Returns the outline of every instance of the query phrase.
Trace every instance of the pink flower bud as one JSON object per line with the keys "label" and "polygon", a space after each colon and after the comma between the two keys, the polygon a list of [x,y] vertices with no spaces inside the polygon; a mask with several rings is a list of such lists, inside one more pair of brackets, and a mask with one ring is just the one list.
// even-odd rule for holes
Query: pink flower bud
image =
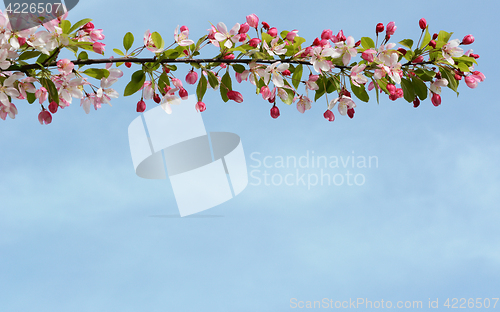
{"label": "pink flower bud", "polygon": [[158,94],[154,94],[153,99],[155,103],[159,104],[161,101],[161,99],[159,95]]}
{"label": "pink flower bud", "polygon": [[45,124],[50,124],[52,120],[52,116],[51,116],[50,112],[44,109],[43,110],[43,111],[39,113],[38,118],[39,121],[41,125]]}
{"label": "pink flower bud", "polygon": [[241,23],[239,30],[239,32],[240,34],[244,34],[248,32],[250,27],[248,23],[247,22],[242,24]]}
{"label": "pink flower bud", "polygon": [[342,41],[346,41],[347,39],[343,33],[343,30],[340,30],[338,34],[337,33],[336,37],[339,42]]}
{"label": "pink flower bud", "polygon": [[313,45],[316,46],[321,46],[321,42],[319,38],[315,38],[314,42],[313,40]]}
{"label": "pink flower bud", "polygon": [[196,83],[198,78],[198,73],[192,70],[188,72],[185,79],[187,83],[192,85]]}
{"label": "pink flower bud", "polygon": [[384,30],[384,24],[382,23],[378,23],[376,26],[376,32],[377,34],[383,32]]}
{"label": "pink flower bud", "polygon": [[462,41],[463,46],[464,45],[468,45],[473,43],[474,41],[474,37],[470,34],[466,36],[465,36]]}
{"label": "pink flower bud", "polygon": [[469,88],[476,88],[478,84],[478,80],[472,75],[465,77],[465,81],[466,83]]}
{"label": "pink flower bud", "polygon": [[251,15],[246,16],[246,20],[249,26],[255,28],[257,28],[259,23],[259,19],[255,14],[251,14]]}
{"label": "pink flower bud", "polygon": [[355,47],[359,47],[359,46],[361,43],[361,41],[359,40],[355,43]]}
{"label": "pink flower bud", "polygon": [[146,109],[146,103],[142,100],[140,100],[137,104],[137,112],[141,113],[145,111]]}
{"label": "pink flower bud", "polygon": [[227,92],[227,96],[229,99],[234,101],[238,103],[242,103],[243,102],[243,98],[241,94],[241,93],[232,90]]}
{"label": "pink flower bud", "polygon": [[49,105],[48,107],[50,112],[53,114],[55,114],[57,112],[58,108],[58,104],[56,102],[52,101]]}
{"label": "pink flower bud", "polygon": [[294,39],[296,36],[298,32],[298,30],[295,30],[288,32],[286,36],[286,39],[289,41],[294,41]]}
{"label": "pink flower bud", "polygon": [[94,24],[91,22],[86,23],[84,26],[83,25],[81,29],[85,31],[85,32],[89,32],[94,29]]}
{"label": "pink flower bud", "polygon": [[323,113],[324,118],[331,122],[335,120],[335,117],[332,111],[328,109],[329,110],[326,110],[324,114]]}
{"label": "pink flower bud", "polygon": [[351,96],[350,92],[346,89],[343,89],[341,92],[343,96],[351,97]]}
{"label": "pink flower bud", "polygon": [[352,119],[354,116],[355,111],[354,108],[349,108],[347,111],[347,115]]}
{"label": "pink flower bud", "polygon": [[260,91],[261,94],[264,100],[266,100],[270,98],[271,92],[268,86],[263,86]]}
{"label": "pink flower bud", "polygon": [[323,30],[323,31],[321,35],[321,39],[331,40],[330,39],[332,38],[333,34],[332,30],[328,29],[327,29]]}
{"label": "pink flower bud", "polygon": [[[363,52],[361,57],[368,62],[373,62],[374,60],[374,54],[377,52],[374,50],[368,49],[370,50],[366,50]],[[371,52],[372,51],[374,52]]]}
{"label": "pink flower bud", "polygon": [[182,82],[177,78],[175,78],[171,79],[171,80],[173,84],[176,88],[182,88],[183,86]]}
{"label": "pink flower bud", "polygon": [[436,48],[436,44],[437,44],[435,40],[431,40],[429,43],[429,46],[433,47],[431,48]]}
{"label": "pink flower bud", "polygon": [[230,53],[232,54],[228,54],[223,57],[225,59],[229,59],[230,60],[235,58],[234,54]]}
{"label": "pink flower bud", "polygon": [[26,38],[22,37],[18,37],[18,41],[20,46],[23,46],[26,42]]}
{"label": "pink flower bud", "polygon": [[278,33],[277,28],[273,27],[269,29],[267,33],[271,36],[274,37],[276,37]]}
{"label": "pink flower bud", "polygon": [[95,42],[97,43],[94,43],[92,49],[93,47],[93,51],[99,54],[104,54],[105,48],[104,49],[105,45],[105,44],[99,42]]}
{"label": "pink flower bud", "polygon": [[390,22],[387,24],[386,31],[386,35],[388,36],[392,36],[395,32],[397,28],[398,27],[396,27],[394,22]]}
{"label": "pink flower bud", "polygon": [[131,68],[132,64],[131,62],[125,62],[125,66],[128,68]]}
{"label": "pink flower bud", "polygon": [[239,34],[239,42],[243,42],[246,41],[247,37],[247,34],[245,33],[241,33],[243,34]]}
{"label": "pink flower bud", "polygon": [[287,76],[291,75],[291,74],[290,70],[287,69],[283,71],[282,74],[283,76]]}
{"label": "pink flower bud", "polygon": [[455,79],[457,80],[461,80],[462,78],[462,76],[461,75],[456,73],[454,76]]}
{"label": "pink flower bud", "polygon": [[186,35],[190,34],[189,33],[189,30],[187,26],[181,26],[180,28],[180,32],[183,33],[183,32],[187,32]]}
{"label": "pink flower bud", "polygon": [[270,111],[271,117],[275,119],[279,117],[280,116],[280,112],[278,107],[274,105],[271,109]]}
{"label": "pink flower bud", "polygon": [[424,57],[421,55],[417,57],[411,62],[415,64],[417,63],[420,63],[424,61]]}
{"label": "pink flower bud", "polygon": [[182,100],[187,100],[188,98],[188,93],[186,89],[182,88],[179,91],[179,96],[180,96]]}
{"label": "pink flower bud", "polygon": [[404,56],[407,52],[407,50],[401,47],[396,50],[399,52]]}
{"label": "pink flower bud", "polygon": [[257,38],[254,38],[249,41],[249,45],[255,48],[260,44],[261,40]]}
{"label": "pink flower bud", "polygon": [[438,34],[436,33],[434,33],[432,37],[432,40],[434,40],[438,38]]}
{"label": "pink flower bud", "polygon": [[427,26],[427,22],[426,22],[425,18],[421,18],[419,21],[419,25],[422,30],[425,30]]}
{"label": "pink flower bud", "polygon": [[419,101],[418,97],[416,97],[413,102],[414,108],[417,108],[420,104],[420,99]]}
{"label": "pink flower bud", "polygon": [[198,112],[202,112],[206,110],[206,106],[204,102],[200,101],[199,100],[195,106],[195,108]]}
{"label": "pink flower bud", "polygon": [[389,92],[390,94],[394,94],[396,92],[396,88],[394,84],[387,84],[386,88]]}
{"label": "pink flower bud", "polygon": [[441,96],[439,94],[435,93],[433,93],[431,100],[434,106],[438,107],[441,103]]}
{"label": "pink flower bud", "polygon": [[269,24],[266,22],[262,22],[262,25],[265,30],[269,30],[270,28]]}

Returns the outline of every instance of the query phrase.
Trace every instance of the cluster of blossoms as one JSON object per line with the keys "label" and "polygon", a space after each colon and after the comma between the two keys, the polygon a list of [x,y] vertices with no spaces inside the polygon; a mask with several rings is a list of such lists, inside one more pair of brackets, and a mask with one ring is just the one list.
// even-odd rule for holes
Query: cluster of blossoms
{"label": "cluster of blossoms", "polygon": [[[460,47],[474,43],[474,36],[450,40],[452,34],[444,31],[430,35],[426,19],[421,19],[418,24],[422,32],[417,44],[408,38],[399,42],[400,46],[390,41],[397,28],[394,22],[375,26],[376,41],[367,36],[357,40],[339,30],[336,35],[331,29],[326,29],[307,47],[298,30],[281,31],[260,20],[255,14],[248,15],[242,24],[237,23],[230,29],[222,22],[209,28],[206,35],[196,41],[189,38],[189,28],[185,26],[175,28],[172,44],[167,47],[159,32],[145,31],[140,47],[133,49],[134,37],[130,32],[124,36],[123,49],[112,49],[121,57],[96,60],[89,59],[86,50],[104,55],[103,30],[95,28],[89,18],[71,25],[64,15],[35,27],[20,31],[12,31],[7,16],[0,13],[0,118],[15,117],[18,108],[10,102],[14,99],[27,99],[30,104],[38,100],[41,106],[39,122],[48,124],[59,107],[68,107],[74,98],[82,99],[80,104],[88,114],[92,105],[96,110],[119,94],[110,88],[124,73],[111,65],[130,67],[134,64],[141,64],[142,68],[134,72],[124,91],[125,97],[141,91],[141,98],[137,104],[137,113],[146,111],[146,101],[152,99],[168,113],[172,113],[171,105],[178,105],[189,96],[180,77],[175,76],[177,69],[174,63],[188,63],[192,67],[183,79],[189,85],[196,85],[197,102],[194,108],[201,112],[207,109],[203,99],[208,88],[219,90],[223,101],[243,102],[243,94],[233,89],[233,78],[239,83],[247,81],[254,85],[258,94],[272,105],[270,111],[271,117],[276,118],[280,116],[277,99],[288,105],[295,104],[298,111],[303,113],[311,108],[313,102],[325,95],[327,108],[323,115],[329,121],[336,120],[333,111],[336,105],[339,114],[353,118],[356,106],[355,98],[365,102],[369,100],[368,91],[374,90],[378,101],[381,94],[386,94],[391,101],[403,98],[417,108],[428,96],[435,107],[441,104],[441,87],[448,87],[455,91],[463,78],[468,87],[474,88],[485,79],[485,75],[473,68],[479,55],[470,50],[466,52]],[[207,59],[196,58],[205,46],[216,47],[218,56]],[[77,60],[57,59],[63,47],[75,53]],[[81,71],[82,66],[105,62],[105,68],[90,68]],[[145,50],[154,54],[153,58],[137,58]],[[100,80],[100,86],[92,85],[84,75]],[[334,91],[338,95],[329,101],[327,96]],[[25,62],[36,57],[33,65]],[[304,86],[304,92],[299,92],[299,86]],[[361,60],[353,61],[359,54]],[[43,106],[48,101],[48,110]],[[383,34],[379,43],[379,34]]]}

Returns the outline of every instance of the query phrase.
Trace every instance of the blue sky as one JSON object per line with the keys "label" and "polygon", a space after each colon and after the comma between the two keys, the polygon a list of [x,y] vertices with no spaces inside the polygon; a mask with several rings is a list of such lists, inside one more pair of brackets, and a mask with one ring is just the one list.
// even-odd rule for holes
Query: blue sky
{"label": "blue sky", "polygon": [[[97,28],[104,29],[107,56],[111,56],[113,47],[120,48],[124,33],[131,31],[138,41],[147,28],[172,39],[176,25],[188,25],[193,38],[201,37],[210,25],[221,21],[230,27],[252,13],[280,30],[297,29],[309,42],[327,28],[355,37],[373,36],[376,23],[394,21],[398,28],[393,41],[419,37],[418,19],[426,17],[431,32],[454,31],[453,39],[472,33],[477,41],[470,47],[481,56],[478,68],[488,78],[473,90],[461,83],[459,98],[449,89],[442,91],[443,104],[436,108],[426,99],[417,110],[402,99],[393,102],[383,96],[378,106],[374,97],[368,104],[359,101],[354,120],[338,115],[332,124],[322,118],[327,103],[321,99],[302,115],[293,107],[280,103],[281,116],[275,120],[269,116],[269,107],[247,82],[235,88],[244,95],[244,103],[222,102],[216,93],[207,93],[203,118],[208,131],[229,131],[240,135],[250,171],[266,169],[271,176],[295,173],[295,168],[254,168],[250,155],[296,157],[311,153],[328,157],[377,156],[378,167],[324,169],[333,175],[351,173],[365,176],[364,185],[282,186],[249,185],[238,197],[192,218],[174,218],[178,212],[169,180],[145,180],[134,175],[126,128],[136,116],[137,95],[112,100],[112,105],[86,115],[77,101],[55,114],[51,125],[41,126],[36,119],[40,108],[23,102],[16,103],[20,114],[13,120],[0,121],[0,158],[0,311],[292,311],[290,300],[312,301],[327,298],[337,301],[362,298],[374,301],[422,301],[425,308],[430,300],[439,299],[440,308],[447,298],[499,298],[500,269],[499,203],[500,198],[499,137],[495,68],[485,64],[495,62],[498,6],[493,2],[469,2],[420,1],[409,8],[390,3],[367,1],[338,2],[334,1],[298,2],[254,1],[245,5],[229,1],[161,3],[147,0],[132,4],[115,1],[82,1],[68,14],[71,22],[90,17]],[[134,69],[124,69],[124,78],[114,86],[121,94]],[[320,174],[316,167],[300,171],[306,174]],[[149,100],[148,109],[157,105]]]}

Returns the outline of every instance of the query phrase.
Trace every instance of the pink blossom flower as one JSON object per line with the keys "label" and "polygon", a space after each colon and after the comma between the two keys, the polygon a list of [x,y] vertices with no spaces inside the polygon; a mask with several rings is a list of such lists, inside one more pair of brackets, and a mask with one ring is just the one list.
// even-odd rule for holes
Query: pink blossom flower
{"label": "pink blossom flower", "polygon": [[441,93],[441,87],[444,87],[448,85],[448,80],[444,78],[440,78],[442,79],[437,79],[433,82],[431,84],[429,90],[434,93],[439,94]]}
{"label": "pink blossom flower", "polygon": [[93,51],[99,54],[102,54],[103,56],[105,49],[105,44],[99,42],[95,42],[97,43],[94,43],[92,49],[93,47]]}
{"label": "pink blossom flower", "polygon": [[95,41],[102,40],[106,37],[102,34],[103,30],[101,29],[94,29],[90,31],[89,35],[92,41]]}
{"label": "pink blossom flower", "polygon": [[52,115],[45,109],[41,111],[38,116],[38,119],[41,125],[46,124],[46,125],[51,123],[52,119]]}
{"label": "pink blossom flower", "polygon": [[353,37],[349,36],[346,40],[347,41],[340,41],[336,43],[335,44],[336,47],[331,56],[333,58],[337,58],[342,56],[342,60],[344,65],[346,66],[350,63],[351,57],[357,56],[357,51],[354,47],[355,42]]}
{"label": "pink blossom flower", "polygon": [[268,53],[270,56],[279,55],[283,55],[288,51],[284,48],[286,44],[287,43],[278,44],[279,38],[276,38],[271,41],[271,46],[269,46],[265,40],[263,44],[265,49]]}
{"label": "pink blossom flower", "polygon": [[364,84],[368,82],[368,78],[362,75],[362,73],[366,67],[366,64],[359,65],[359,64],[353,67],[352,67],[350,76],[351,78],[351,80],[354,85],[359,87],[361,85],[359,84]]}
{"label": "pink blossom flower", "polygon": [[284,86],[284,82],[282,76],[281,77],[281,72],[289,68],[289,64],[280,64],[281,62],[279,61],[274,63],[267,67],[263,75],[264,81],[267,85],[272,77],[273,84],[277,87],[282,87]]}
{"label": "pink blossom flower", "polygon": [[16,107],[13,103],[9,103],[11,104],[7,106],[0,103],[0,118],[4,120],[5,120],[8,115],[11,119],[15,119],[15,117],[18,113],[18,111]]}
{"label": "pink blossom flower", "polygon": [[237,35],[240,27],[239,23],[236,23],[230,31],[228,31],[226,25],[221,22],[217,24],[217,28],[218,32],[214,34],[215,39],[219,42],[225,41],[224,46],[228,49],[232,47],[233,43],[235,43],[239,41],[239,39]]}
{"label": "pink blossom flower", "polygon": [[179,26],[176,27],[174,34],[174,38],[178,45],[181,46],[189,46],[195,43],[193,42],[195,41],[188,39],[189,34],[189,30],[186,26],[182,26],[179,34]]}
{"label": "pink blossom flower", "polygon": [[310,90],[318,90],[319,88],[319,87],[316,82],[319,78],[319,75],[314,75],[310,74],[308,80],[304,83],[306,83],[306,88]]}
{"label": "pink blossom flower", "polygon": [[374,56],[377,52],[377,51],[372,49],[368,49],[363,52],[361,57],[369,63],[374,61]]}
{"label": "pink blossom flower", "polygon": [[259,19],[255,14],[251,14],[251,15],[246,16],[246,20],[248,24],[250,27],[257,28],[259,24]]}
{"label": "pink blossom flower", "polygon": [[455,63],[452,57],[460,57],[464,54],[462,49],[458,47],[460,43],[459,39],[455,39],[450,41],[442,47],[442,54],[445,59],[451,64],[454,65]]}
{"label": "pink blossom flower", "polygon": [[323,30],[321,35],[321,39],[330,40],[333,36],[333,34],[332,30],[328,29],[324,29],[326,30]]}
{"label": "pink blossom flower", "polygon": [[240,93],[236,91],[231,90],[227,92],[227,96],[229,99],[234,101],[238,103],[242,103],[243,102],[243,98],[241,94],[242,93]]}
{"label": "pink blossom flower", "polygon": [[335,50],[331,48],[327,47],[326,48],[320,47],[314,47],[313,50],[313,55],[311,59],[311,62],[316,72],[320,73],[323,71],[330,71],[330,65],[326,59],[326,57],[329,57],[334,55]]}
{"label": "pink blossom flower", "polygon": [[171,89],[164,95],[160,104],[162,108],[166,113],[171,114],[172,112],[171,105],[177,105],[181,104],[181,99],[174,94],[174,90],[178,90],[176,89]]}
{"label": "pink blossom flower", "polygon": [[271,94],[271,92],[268,86],[266,85],[261,88],[260,92],[264,100],[266,100],[270,98]]}
{"label": "pink blossom flower", "polygon": [[23,74],[19,73],[12,75],[3,82],[3,85],[0,85],[0,103],[8,107],[11,105],[8,95],[9,96],[16,98],[20,96],[20,94],[18,90],[14,87],[14,82],[18,80],[20,76],[23,76]]}
{"label": "pink blossom flower", "polygon": [[43,87],[39,87],[41,88],[35,91],[35,96],[41,104],[48,98],[49,94],[45,88]]}
{"label": "pink blossom flower", "polygon": [[68,59],[62,59],[57,62],[58,71],[66,75],[70,74],[73,70],[74,68],[74,64]]}
{"label": "pink blossom flower", "polygon": [[343,116],[347,115],[347,110],[351,108],[355,108],[357,106],[354,102],[349,96],[341,95],[342,96],[333,100],[329,102],[328,109],[330,110],[335,107],[336,104],[339,103],[338,108],[339,113]]}
{"label": "pink blossom flower", "polygon": [[306,96],[302,95],[299,97],[299,101],[297,103],[297,110],[301,113],[303,113],[311,108],[311,105],[312,101]]}
{"label": "pink blossom flower", "polygon": [[248,23],[247,22],[242,24],[241,24],[238,32],[241,34],[246,34],[249,30],[250,27]]}

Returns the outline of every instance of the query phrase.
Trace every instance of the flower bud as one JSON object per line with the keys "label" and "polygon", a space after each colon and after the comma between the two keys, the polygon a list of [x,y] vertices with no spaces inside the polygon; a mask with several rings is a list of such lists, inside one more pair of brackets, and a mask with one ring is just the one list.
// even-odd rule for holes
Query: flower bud
{"label": "flower bud", "polygon": [[189,30],[188,27],[183,25],[183,26],[180,27],[180,31],[181,33],[187,31],[189,34]]}
{"label": "flower bud", "polygon": [[466,36],[465,36],[462,41],[463,46],[464,45],[468,45],[473,43],[474,41],[474,37],[470,34]]}
{"label": "flower bud", "polygon": [[192,70],[188,72],[185,79],[188,84],[192,84],[192,85],[196,83],[198,78],[198,73],[193,70]]}
{"label": "flower bud", "polygon": [[461,75],[456,73],[454,76],[455,79],[457,80],[461,80],[462,78],[462,76]]}
{"label": "flower bud", "polygon": [[326,119],[331,122],[335,120],[335,117],[332,111],[328,109],[327,109],[323,115],[325,119]]}
{"label": "flower bud", "polygon": [[429,46],[433,47],[431,48],[436,48],[436,44],[437,44],[435,40],[431,40],[429,43]]}
{"label": "flower bud", "polygon": [[195,106],[195,108],[198,112],[202,112],[206,110],[206,106],[204,102],[200,101],[199,100]]}
{"label": "flower bud", "polygon": [[250,27],[248,23],[247,22],[242,24],[241,23],[239,30],[239,32],[240,34],[244,34],[248,32]]}
{"label": "flower bud", "polygon": [[390,94],[394,94],[396,91],[396,86],[393,84],[387,84],[386,88],[389,92]]}
{"label": "flower bud", "polygon": [[347,115],[352,119],[354,116],[355,111],[354,108],[349,108],[347,111]]}
{"label": "flower bud", "polygon": [[153,99],[155,103],[159,104],[161,101],[161,99],[159,95],[158,94],[154,94]]}
{"label": "flower bud", "polygon": [[321,46],[321,42],[319,38],[315,38],[314,42],[313,40],[313,45],[316,46]]}
{"label": "flower bud", "polygon": [[425,30],[427,26],[427,22],[426,22],[425,18],[421,18],[419,21],[419,25],[422,30]]}
{"label": "flower bud", "polygon": [[271,117],[275,119],[279,117],[280,116],[280,112],[278,107],[274,105],[273,106],[270,111]]}
{"label": "flower bud", "polygon": [[182,100],[187,100],[188,98],[188,93],[186,89],[182,88],[179,91],[179,96],[180,96]]}
{"label": "flower bud", "polygon": [[468,87],[474,89],[472,88],[476,88],[478,84],[478,80],[472,75],[468,75],[470,76],[465,77],[465,81]]}
{"label": "flower bud", "polygon": [[251,14],[251,15],[246,16],[246,20],[249,26],[255,28],[257,28],[259,23],[259,19],[255,14]]}
{"label": "flower bud", "polygon": [[44,109],[40,112],[38,116],[38,119],[41,125],[46,124],[46,125],[51,123],[52,119],[52,117],[49,111],[47,111]]}
{"label": "flower bud", "polygon": [[227,96],[229,99],[234,101],[238,103],[242,103],[243,102],[243,98],[241,94],[241,93],[232,90],[227,92]]}
{"label": "flower bud", "polygon": [[376,32],[377,34],[383,32],[384,30],[384,24],[382,23],[378,23],[376,26]]}
{"label": "flower bud", "polygon": [[434,33],[432,37],[433,41],[434,40],[438,38],[438,34],[436,33]]}
{"label": "flower bud", "polygon": [[105,45],[105,44],[99,42],[95,42],[92,47],[93,51],[99,54],[104,54],[105,48],[104,49]]}
{"label": "flower bud", "polygon": [[257,38],[254,38],[249,41],[249,45],[255,48],[260,44],[261,40]]}
{"label": "flower bud", "polygon": [[272,37],[276,37],[278,33],[277,28],[273,27],[271,28],[266,32]]}
{"label": "flower bud", "polygon": [[441,96],[439,94],[435,93],[433,93],[431,100],[434,106],[438,107],[441,103]]}
{"label": "flower bud", "polygon": [[421,55],[417,57],[413,60],[412,59],[412,63],[416,64],[419,63],[423,62],[424,61],[424,57]]}
{"label": "flower bud", "polygon": [[420,99],[419,101],[418,97],[415,97],[414,101],[413,102],[414,108],[417,108],[420,104]]}
{"label": "flower bud", "polygon": [[137,112],[141,113],[145,111],[146,107],[146,103],[142,100],[140,100],[137,104]]}
{"label": "flower bud", "polygon": [[93,30],[94,28],[94,24],[91,22],[86,23],[84,26],[83,25],[81,29],[85,31],[85,32],[89,32]]}
{"label": "flower bud", "polygon": [[290,70],[287,69],[283,71],[282,74],[283,76],[287,76],[291,75],[291,74]]}
{"label": "flower bud", "polygon": [[262,22],[262,25],[265,30],[269,30],[270,28],[269,24],[266,22]]}
{"label": "flower bud", "polygon": [[394,22],[390,22],[387,24],[386,31],[386,35],[388,36],[392,36],[395,32],[397,28],[398,27],[396,27]]}
{"label": "flower bud", "polygon": [[49,105],[48,107],[50,112],[53,114],[55,114],[57,112],[58,108],[58,104],[56,102],[52,101]]}
{"label": "flower bud", "polygon": [[125,66],[128,68],[130,68],[132,65],[132,63],[130,62],[125,62]]}
{"label": "flower bud", "polygon": [[407,50],[401,47],[396,50],[399,52],[404,56],[407,52]]}
{"label": "flower bud", "polygon": [[355,47],[359,47],[359,46],[361,43],[361,41],[359,40],[355,43]]}
{"label": "flower bud", "polygon": [[321,39],[331,40],[330,39],[332,38],[333,34],[332,30],[328,29],[327,29],[323,30],[323,31],[321,35]]}
{"label": "flower bud", "polygon": [[294,41],[295,38],[298,32],[298,30],[294,30],[289,32],[288,32],[286,36],[286,40],[290,41]]}

